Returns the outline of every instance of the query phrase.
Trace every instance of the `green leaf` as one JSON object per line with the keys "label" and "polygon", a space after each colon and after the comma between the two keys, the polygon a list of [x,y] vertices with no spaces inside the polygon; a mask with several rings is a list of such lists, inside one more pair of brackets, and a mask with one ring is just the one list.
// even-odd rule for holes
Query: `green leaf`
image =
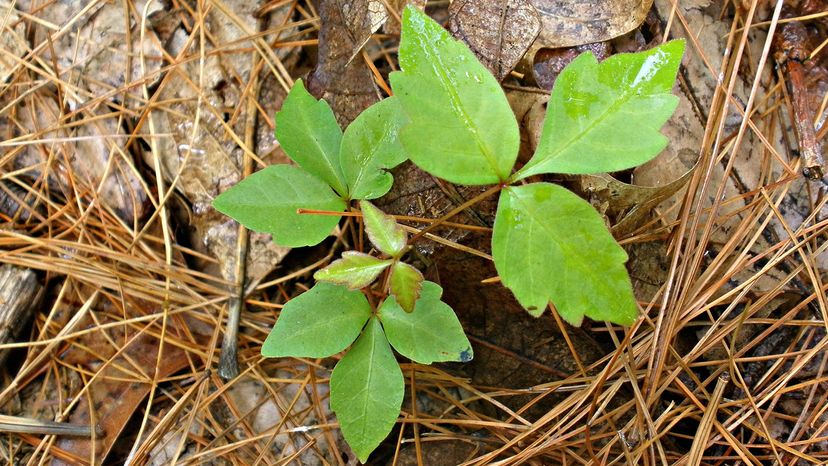
{"label": "green leaf", "polygon": [[511,290],[522,306],[535,316],[542,314],[549,301],[553,302],[559,313],[566,321],[574,325],[580,325],[584,315],[596,320],[605,320],[624,325],[631,325],[637,317],[638,309],[625,266],[627,255],[610,234],[602,218],[589,203],[562,187],[547,182],[504,188],[499,201],[492,240],[492,249],[495,265],[503,284]]}
{"label": "green leaf", "polygon": [[472,185],[493,184],[506,180],[511,173],[520,145],[518,124],[499,84],[465,44],[452,38],[447,31],[421,11],[409,6],[404,11],[399,60],[402,71],[393,73],[390,77],[394,93],[410,120],[400,131],[401,141],[410,159],[422,169],[436,176],[457,184]]}
{"label": "green leaf", "polygon": [[319,270],[314,274],[314,278],[318,281],[332,283],[344,286],[352,290],[358,290],[367,286],[374,282],[377,276],[390,265],[393,261],[389,259],[383,260],[379,259],[368,254],[354,251],[347,251],[342,253],[342,258]]}
{"label": "green leaf", "polygon": [[393,427],[400,412],[405,386],[402,373],[380,325],[375,318],[372,318],[359,338],[334,369],[330,379],[330,404],[338,419],[345,439],[356,454],[361,462],[365,462],[370,454],[388,434]]}
{"label": "green leaf", "polygon": [[393,257],[398,257],[404,252],[407,241],[407,234],[393,218],[374,206],[370,202],[364,201],[360,201],[359,205],[361,210],[366,231],[370,241],[377,249],[386,254]]}
{"label": "green leaf", "polygon": [[401,308],[393,296],[389,296],[381,306],[378,313],[390,343],[401,354],[416,362],[423,364],[451,361],[468,362],[473,358],[472,348],[453,310],[440,299],[443,288],[432,282],[426,280],[423,284],[422,295],[416,304],[414,312],[408,313]]}
{"label": "green leaf", "polygon": [[305,357],[316,358],[327,357],[342,351],[356,339],[371,314],[371,307],[366,298],[361,292],[349,290],[343,287],[325,283],[318,283],[308,291],[290,300],[283,308],[276,324],[262,346],[261,354],[266,357]]}
{"label": "green leaf", "polygon": [[328,236],[339,221],[339,216],[326,215],[298,214],[297,209],[302,208],[318,210],[345,211],[346,203],[330,189],[327,184],[298,167],[287,165],[272,165],[247,177],[217,197],[213,202],[214,208],[252,230],[272,234],[274,242],[282,246],[295,247],[316,245]]}
{"label": "green leaf", "polygon": [[346,129],[342,141],[340,156],[341,164],[351,199],[373,199],[381,197],[389,191],[393,183],[393,176],[385,170],[395,167],[407,159],[397,133],[406,119],[399,106],[396,98],[390,97],[373,105],[361,113]]}
{"label": "green leaf", "polygon": [[416,301],[419,298],[424,278],[421,272],[407,263],[397,262],[393,265],[390,280],[390,291],[404,311],[411,312],[414,310]]}
{"label": "green leaf", "polygon": [[301,79],[296,81],[288,94],[275,118],[276,123],[275,136],[288,156],[308,172],[320,178],[342,196],[348,195],[339,157],[342,132],[329,105],[323,100],[317,100],[308,93]]}
{"label": "green leaf", "polygon": [[599,64],[592,53],[584,53],[571,62],[557,79],[548,104],[542,135],[534,157],[514,176],[515,180],[542,173],[586,174],[618,171],[639,165],[653,158],[667,146],[667,139],[659,131],[675,110],[679,99],[671,93],[685,45],[683,41],[678,40],[667,43],[648,51],[631,54],[616,54]]}

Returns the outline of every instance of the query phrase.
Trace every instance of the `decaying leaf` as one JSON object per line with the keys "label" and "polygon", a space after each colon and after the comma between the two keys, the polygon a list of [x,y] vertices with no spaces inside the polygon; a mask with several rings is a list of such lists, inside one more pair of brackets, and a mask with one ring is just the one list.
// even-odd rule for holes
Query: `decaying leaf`
{"label": "decaying leaf", "polygon": [[[248,104],[242,93],[250,76],[252,63],[249,54],[230,53],[216,54],[208,53],[202,70],[198,59],[186,60],[172,71],[172,79],[165,80],[159,91],[161,101],[171,102],[165,110],[152,113],[158,132],[173,135],[156,140],[163,173],[167,183],[177,179],[175,188],[190,204],[191,240],[195,248],[217,258],[219,271],[224,278],[232,279],[235,275],[237,224],[209,207],[214,197],[241,179],[244,153],[238,142],[246,132]],[[273,244],[269,235],[250,232],[246,272],[249,279],[261,278],[282,260],[288,250]],[[217,10],[212,10],[204,19],[218,45],[206,44],[208,51],[218,46],[243,39],[247,33]],[[287,163],[287,158],[279,149],[271,128],[260,116],[256,129],[256,151],[268,163]],[[272,118],[286,94],[272,74],[262,72],[259,102],[264,112]],[[198,39],[192,42],[184,29],[177,29],[172,37],[168,49],[173,56],[196,57],[200,54]],[[248,31],[258,31],[259,20],[256,16],[259,2],[234,2],[233,11]],[[281,23],[288,9],[283,8],[271,13],[270,22]],[[151,167],[151,152],[143,155]],[[227,109],[227,113],[218,113],[214,109]]]}
{"label": "decaying leaf", "polygon": [[[142,333],[134,329],[126,330],[124,326],[92,331],[80,337],[75,344],[60,355],[63,363],[82,367],[97,374],[90,382],[88,394],[80,398],[78,405],[72,412],[69,421],[79,425],[97,425],[96,430],[103,434],[95,439],[85,438],[62,437],[55,443],[59,448],[80,458],[91,458],[93,454],[98,460],[97,464],[101,464],[124,429],[128,427],[135,411],[141,407],[150,390],[154,371],[158,370],[157,377],[163,379],[186,367],[190,360],[186,352],[175,345],[164,345],[162,357],[158,358],[159,344],[158,339],[147,332]],[[166,335],[171,338],[180,339],[179,335],[194,335],[188,331],[183,331],[172,319]],[[120,310],[116,312],[147,312],[140,305],[126,311]],[[64,461],[56,457],[51,464],[55,466],[69,465]],[[111,342],[126,342],[123,348],[116,348]],[[102,323],[108,323],[104,312],[100,312],[98,319],[103,319]],[[87,318],[87,325],[95,324],[91,318]],[[103,366],[105,360],[111,361]]]}
{"label": "decaying leaf", "polygon": [[[98,2],[82,17],[74,22],[75,28],[53,40],[43,36],[44,29],[36,29],[35,44],[51,42],[51,46],[44,49],[44,59],[51,60],[53,51],[55,61],[64,79],[69,82],[78,83],[89,90],[91,94],[69,90],[67,100],[80,103],[92,96],[96,97],[109,93],[129,108],[141,107],[141,84],[145,81],[150,87],[160,79],[159,71],[163,62],[163,50],[160,42],[151,28],[141,29],[141,14],[144,2],[136,2],[136,13],[125,19],[123,5],[113,2]],[[36,6],[40,18],[61,26],[72,20],[87,6],[87,2],[60,2],[45,9]],[[154,2],[146,12],[152,14],[161,8],[161,2]],[[33,7],[22,5],[21,8],[28,9]],[[124,98],[125,94],[132,98]]]}
{"label": "decaying leaf", "polygon": [[[198,76],[197,66],[175,70],[180,73],[191,72],[187,78],[173,79],[162,91],[163,99],[178,99],[176,103],[171,105],[177,112],[159,112],[155,116],[159,132],[172,132],[172,138],[159,138],[157,147],[165,177],[169,183],[178,177],[176,188],[191,204],[193,217],[188,223],[193,226],[192,241],[196,248],[205,250],[220,260],[219,266],[221,274],[227,278],[233,277],[235,272],[235,240],[238,229],[236,223],[209,207],[214,197],[229,186],[240,181],[243,153],[223,126],[221,116],[205,111],[199,113],[198,128],[193,132],[197,107],[197,91],[188,84],[189,78]],[[270,271],[273,265],[279,262],[287,250],[274,245],[267,235],[251,233],[247,269],[248,277],[260,277]],[[218,91],[216,86],[220,86],[222,75],[217,72],[209,77],[216,80],[205,84],[201,93],[216,103],[232,98]],[[151,163],[152,154],[146,152],[145,157]]]}
{"label": "decaying leaf", "polygon": [[59,143],[28,144],[16,157],[14,163],[16,168],[24,171],[27,176],[34,178],[47,177],[52,189],[63,192],[67,198],[79,197],[90,203],[95,200],[112,209],[121,219],[130,224],[143,216],[147,199],[145,185],[140,176],[130,153],[124,145],[127,139],[117,117],[112,117],[102,108],[89,110],[88,122],[73,127],[66,125],[67,120],[57,103],[57,96],[44,91],[32,94],[19,108],[20,133],[25,134],[25,140],[59,138]]}
{"label": "decaying leaf", "polygon": [[591,0],[529,0],[539,13],[541,20],[541,30],[526,56],[531,59],[540,48],[550,48],[569,47],[607,40],[621,35],[637,27],[645,18],[654,0],[624,0],[595,2]]}
{"label": "decaying leaf", "polygon": [[[663,180],[675,180],[696,164],[700,154],[699,143],[704,138],[704,123],[709,116],[706,111],[714,105],[714,96],[721,84],[717,79],[719,68],[709,69],[703,61],[690,59],[683,63],[682,74],[687,84],[680,94],[681,100],[676,112],[662,131],[671,142],[663,153],[654,160],[635,169],[633,174],[636,185],[656,186]],[[745,213],[739,212],[751,199],[747,192],[763,183],[762,176],[779,177],[780,167],[773,162],[772,174],[765,172],[769,160],[773,159],[754,131],[748,130],[736,154],[730,153],[727,158],[732,158],[733,170],[729,176],[724,175],[727,162],[712,164],[710,179],[723,180],[724,186],[720,199],[726,200],[719,210],[719,215],[726,215],[728,219],[717,222],[710,235],[710,245],[726,245],[740,229],[744,228]],[[693,35],[689,36],[685,27],[671,29],[672,37],[693,37],[699,54],[708,57],[719,56],[727,46],[729,26],[726,22],[717,21],[721,5],[706,0],[689,4],[679,4],[678,8]],[[812,213],[807,202],[797,202],[808,197],[804,180],[791,182],[789,194],[780,207],[784,211],[789,228],[795,228]],[[741,117],[735,107],[743,107],[750,95],[750,82],[737,77],[731,84],[733,91],[726,123],[726,133],[737,132]],[[762,253],[774,243],[768,239],[788,237],[785,228],[773,220],[765,234],[759,236],[753,248],[753,253]],[[786,281],[784,273],[778,269],[772,269],[760,274],[753,288],[756,292],[773,289],[782,281]],[[755,57],[761,55],[765,38],[763,29],[756,28],[747,44],[751,49],[750,54]],[[655,10],[662,21],[675,14],[676,3],[666,0],[655,0]],[[738,283],[755,275],[762,266],[756,263],[737,271],[730,283]],[[705,210],[716,201],[718,187],[703,191],[701,202]],[[631,275],[637,275],[638,261],[630,261]],[[709,257],[716,260],[717,250],[711,246]],[[704,152],[703,158],[710,155]]]}
{"label": "decaying leaf", "polygon": [[483,64],[500,80],[504,79],[515,67],[541,31],[541,20],[537,10],[533,7],[529,0],[508,0],[504,2],[495,1],[457,0],[449,8],[449,17],[448,30],[457,38],[465,41]]}
{"label": "decaying leaf", "polygon": [[532,65],[532,72],[538,86],[544,89],[551,91],[555,80],[565,67],[580,54],[588,51],[593,53],[600,62],[610,56],[610,44],[607,42],[597,42],[568,48],[548,49],[542,49],[535,54]]}
{"label": "decaying leaf", "polygon": [[342,3],[342,13],[344,17],[346,27],[354,42],[349,61],[353,60],[374,32],[375,32],[384,24],[388,17],[388,12],[382,2],[378,0],[357,0]]}
{"label": "decaying leaf", "polygon": [[370,19],[377,14],[368,9],[369,0],[339,1],[322,1],[319,8],[321,23],[319,35],[319,49],[317,66],[308,80],[308,89],[316,98],[324,98],[331,106],[341,126],[345,127],[352,121],[367,107],[379,100],[379,94],[373,75],[361,58],[356,56],[372,33],[372,27],[377,23]]}
{"label": "decaying leaf", "polygon": [[606,215],[610,216],[614,220],[611,230],[616,237],[623,237],[642,225],[652,213],[653,209],[662,202],[668,199],[685,186],[696,167],[693,167],[679,178],[658,186],[643,186],[625,183],[606,173],[591,175],[583,175],[578,178],[579,189],[588,193],[594,205],[597,202]]}
{"label": "decaying leaf", "polygon": [[399,35],[401,31],[401,20],[402,12],[406,6],[411,5],[423,11],[428,0],[387,0],[384,2],[390,10],[389,17],[383,27],[383,32],[390,35]]}

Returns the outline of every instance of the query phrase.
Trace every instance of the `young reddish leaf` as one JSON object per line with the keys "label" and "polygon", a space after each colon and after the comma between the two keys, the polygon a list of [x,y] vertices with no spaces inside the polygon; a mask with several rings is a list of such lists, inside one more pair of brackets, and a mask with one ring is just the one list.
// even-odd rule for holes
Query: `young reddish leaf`
{"label": "young reddish leaf", "polygon": [[365,253],[353,251],[347,251],[342,253],[342,258],[319,270],[314,274],[314,278],[318,281],[332,283],[344,286],[352,290],[357,290],[365,287],[373,283],[377,276],[392,263],[391,259],[382,260]]}
{"label": "young reddish leaf", "polygon": [[407,234],[392,217],[386,214],[367,201],[360,201],[359,205],[363,216],[363,220],[368,237],[371,242],[377,249],[386,254],[393,257],[398,257],[404,251],[407,241]]}
{"label": "young reddish leaf", "polygon": [[414,267],[408,264],[400,262],[396,262],[392,268],[390,280],[390,292],[394,296],[401,307],[407,312],[411,312],[415,309],[415,304],[420,295],[422,284],[424,279],[422,273]]}

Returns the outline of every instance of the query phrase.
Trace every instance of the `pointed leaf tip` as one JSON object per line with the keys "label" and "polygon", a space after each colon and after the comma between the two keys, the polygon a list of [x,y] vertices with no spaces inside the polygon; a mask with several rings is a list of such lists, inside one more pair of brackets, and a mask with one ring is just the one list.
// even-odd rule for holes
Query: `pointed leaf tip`
{"label": "pointed leaf tip", "polygon": [[396,299],[399,305],[407,312],[413,312],[416,302],[419,298],[424,278],[421,272],[413,266],[400,262],[396,262],[392,268],[390,280],[390,292]]}
{"label": "pointed leaf tip", "polygon": [[295,83],[288,94],[275,118],[275,135],[285,152],[291,159],[308,172],[324,181],[341,196],[346,196],[348,192],[340,162],[340,147],[343,134],[329,105],[323,100],[316,100],[305,88],[303,82],[300,78]]}

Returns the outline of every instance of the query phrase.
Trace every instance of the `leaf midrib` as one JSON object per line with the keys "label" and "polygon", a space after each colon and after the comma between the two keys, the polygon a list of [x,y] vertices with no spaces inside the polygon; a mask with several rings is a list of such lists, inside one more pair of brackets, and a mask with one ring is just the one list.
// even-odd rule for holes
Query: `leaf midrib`
{"label": "leaf midrib", "polygon": [[[368,403],[371,397],[371,390],[368,388],[372,386],[372,379],[375,371],[374,362],[374,356],[377,350],[377,330],[372,328],[370,338],[371,338],[370,347],[367,360],[368,367],[366,377],[366,382],[361,394],[364,394],[363,399],[361,413],[359,418],[364,419],[368,417]],[[363,439],[367,429],[371,427],[363,421],[361,430]],[[373,321],[368,324],[374,326],[379,325],[377,321]]]}
{"label": "leaf midrib", "polygon": [[[329,157],[327,152],[323,147],[319,139],[315,136],[314,129],[316,128],[309,119],[309,112],[300,112],[302,125],[288,123],[287,126],[292,126],[299,132],[307,134],[308,138],[312,141],[312,144],[322,156],[322,166],[328,169],[330,173],[340,186],[331,186],[338,194],[343,195],[348,193],[339,193],[340,189],[347,189],[343,182],[341,174],[341,166],[338,171],[334,163],[335,158]],[[321,113],[325,113],[323,101],[314,99],[317,107],[317,111],[321,110]],[[338,159],[339,153],[334,154]],[[342,136],[340,134],[340,145]]]}
{"label": "leaf midrib", "polygon": [[431,67],[435,72],[440,82],[449,95],[452,108],[455,112],[459,113],[461,118],[473,136],[480,152],[484,157],[496,176],[502,178],[496,159],[488,150],[482,139],[476,126],[465,110],[455,89],[449,85],[450,81],[444,70],[446,67],[441,58],[441,54],[433,47],[428,47],[432,44],[421,41],[421,48],[426,50],[427,46],[433,53],[431,54],[434,59]]}
{"label": "leaf midrib", "polygon": [[[585,137],[607,118],[617,112],[617,108],[629,101],[633,94],[632,90],[637,89],[637,87],[622,92],[620,97],[613,103],[583,130],[578,133],[572,138],[559,146],[558,150],[554,151],[548,156],[543,158],[543,160],[532,165],[531,161],[514,177],[517,179],[534,174],[531,169],[548,163],[558,159],[562,153]],[[647,96],[652,96],[652,94],[647,94]],[[525,175],[527,171],[530,175]],[[598,64],[597,68],[602,65]]]}
{"label": "leaf midrib", "polygon": [[[534,219],[542,218],[535,209],[527,209],[532,203],[521,202],[523,197],[512,194],[515,204],[520,204],[522,210],[528,214],[528,218],[532,220],[530,223],[530,229],[536,223],[542,231],[543,230],[550,234],[549,238],[563,251],[565,257],[574,257],[583,258],[581,254],[573,253],[574,248],[568,246],[568,241],[560,241],[560,235],[554,230],[550,228],[542,222]],[[585,260],[578,260],[576,263],[578,269],[582,270],[589,276],[594,279],[592,283],[599,283],[600,276],[596,275],[592,269],[584,266]],[[533,283],[535,278],[533,274],[527,272]],[[537,241],[530,241],[530,245],[540,243]],[[580,314],[586,314],[584,311]]]}

